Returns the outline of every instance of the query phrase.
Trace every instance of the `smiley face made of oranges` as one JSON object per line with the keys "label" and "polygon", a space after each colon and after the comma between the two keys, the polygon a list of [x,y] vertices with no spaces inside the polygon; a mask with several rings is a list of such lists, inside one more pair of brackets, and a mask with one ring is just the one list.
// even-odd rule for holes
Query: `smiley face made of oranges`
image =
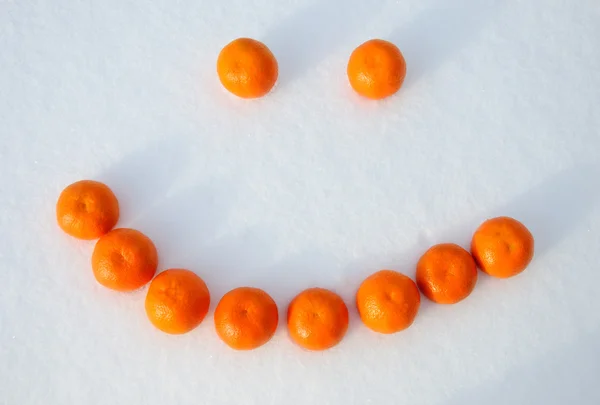
{"label": "smiley face made of oranges", "polygon": [[[108,185],[92,180],[82,180],[69,185],[61,192],[56,205],[56,216],[59,227],[68,235],[83,240],[97,240],[91,258],[92,272],[98,283],[106,288],[123,292],[138,290],[149,283],[145,301],[145,311],[151,324],[167,334],[183,334],[191,331],[203,322],[208,312],[211,300],[209,288],[200,276],[187,269],[167,269],[157,274],[159,252],[151,239],[135,229],[115,228],[120,216],[118,199]],[[354,305],[363,324],[372,331],[383,334],[392,334],[410,328],[418,313],[422,295],[434,303],[446,305],[455,304],[467,298],[476,286],[478,269],[495,278],[510,278],[524,271],[534,256],[534,239],[531,233],[521,222],[509,217],[496,217],[484,221],[474,232],[469,251],[453,243],[444,243],[433,246],[423,253],[416,266],[416,282],[402,273],[392,270],[381,270],[365,278],[357,289]],[[218,336],[226,345],[236,350],[250,350],[265,345],[276,332],[279,322],[278,306],[266,291],[244,285],[228,292],[219,301],[214,312],[214,326]],[[304,349],[315,351],[329,349],[342,341],[349,326],[349,308],[336,292],[314,286],[298,293],[287,305],[286,321],[290,339]],[[278,79],[278,64],[272,52],[261,42],[247,38],[239,38],[226,45],[218,56],[217,71],[220,82],[231,93],[242,98],[262,97],[271,91]],[[399,49],[388,41],[374,39],[361,44],[351,54],[347,68],[349,84],[360,95],[370,99],[381,99],[391,96],[401,88],[406,74],[406,63]]]}

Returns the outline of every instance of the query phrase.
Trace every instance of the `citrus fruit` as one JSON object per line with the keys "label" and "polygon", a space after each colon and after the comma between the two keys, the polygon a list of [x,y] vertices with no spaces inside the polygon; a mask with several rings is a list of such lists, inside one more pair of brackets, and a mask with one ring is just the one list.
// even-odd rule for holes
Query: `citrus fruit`
{"label": "citrus fruit", "polygon": [[244,98],[257,98],[266,95],[276,83],[278,76],[278,64],[275,57],[266,45],[256,40],[248,38],[238,38],[226,45],[221,51],[218,57],[217,64],[217,72],[222,85],[229,91],[235,95]]}
{"label": "citrus fruit", "polygon": [[419,260],[417,265],[416,276],[417,284],[422,293],[431,301],[442,304],[454,304],[466,298],[474,289],[477,279],[477,267],[470,253],[458,245],[450,243],[436,245],[427,250]]}
{"label": "citrus fruit", "polygon": [[393,43],[379,39],[372,39],[358,46],[351,54],[347,67],[347,76],[352,87],[358,94],[371,99],[381,99],[392,95],[400,89],[406,75],[406,62],[400,50]]}
{"label": "citrus fruit", "polygon": [[531,233],[521,222],[509,217],[497,217],[484,221],[473,235],[471,246],[471,252],[478,266],[486,273],[493,277],[506,278],[514,276],[522,272],[530,263],[534,254],[534,239]]}
{"label": "citrus fruit", "polygon": [[183,334],[192,330],[202,322],[208,312],[210,301],[210,293],[204,281],[192,271],[184,269],[168,269],[158,274],[151,282],[145,300],[145,310],[148,318],[155,327],[164,332],[171,334]]}
{"label": "citrus fruit", "polygon": [[125,228],[119,228],[111,231],[101,237],[96,243],[92,256],[92,266],[95,278],[102,285],[108,288],[119,291],[130,291],[138,289],[150,281],[156,272],[158,261],[157,251],[152,241],[146,236],[137,230]]}
{"label": "citrus fruit", "polygon": [[214,318],[215,327],[218,335],[229,347],[238,350],[248,350],[257,348],[268,342],[276,331],[278,323],[278,310],[275,301],[263,290],[250,287],[240,287],[230,291],[223,296],[215,309]]}
{"label": "citrus fruit", "polygon": [[418,312],[420,304],[420,296],[419,291],[414,281],[405,275],[392,270],[381,270],[367,277],[361,284],[356,295],[356,304],[361,320],[367,327],[376,332],[386,334],[396,333],[409,327],[413,322]]}
{"label": "citrus fruit", "polygon": [[102,183],[91,180],[82,180],[69,185],[61,192],[56,205],[56,216],[60,228],[68,234],[79,239],[90,240],[98,238],[112,229],[116,224],[119,218],[119,205],[117,199],[109,187]]}
{"label": "citrus fruit", "polygon": [[294,342],[304,348],[311,350],[323,350],[333,347],[341,341],[348,329],[349,317],[348,309],[341,297],[331,291],[321,288],[310,288],[297,295],[290,303],[287,312],[287,320],[289,333]]}

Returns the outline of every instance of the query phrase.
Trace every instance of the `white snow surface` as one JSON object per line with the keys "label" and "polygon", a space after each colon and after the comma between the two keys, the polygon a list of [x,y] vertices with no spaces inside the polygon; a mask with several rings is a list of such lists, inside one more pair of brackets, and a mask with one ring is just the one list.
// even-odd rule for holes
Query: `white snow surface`
{"label": "white snow surface", "polygon": [[[600,344],[599,268],[600,226],[600,3],[596,0],[152,0],[0,0],[0,405],[58,404],[238,404],[440,404],[599,404]],[[205,278],[212,295],[211,310],[200,327],[183,336],[168,336],[153,328],[144,313],[145,289],[125,295],[99,287],[89,266],[93,242],[76,241],[58,230],[54,204],[64,186],[84,178],[104,181],[116,192],[123,210],[119,225],[139,229],[155,240],[160,256],[159,270],[185,266]],[[414,276],[416,260],[432,244],[451,241],[466,247],[479,222],[496,215],[512,215],[528,226],[536,238],[535,260],[523,274],[504,281],[481,275],[473,294],[455,306],[436,305],[424,300],[414,325],[395,335],[377,335],[361,325],[352,298],[363,277],[386,267]],[[244,285],[263,288],[277,300],[281,314],[280,328],[269,344],[250,352],[234,352],[217,338],[212,321],[213,308],[227,290]],[[326,352],[308,352],[291,343],[285,327],[285,306],[296,293],[314,285],[340,292],[351,310],[350,328],[342,343]],[[240,36],[264,41],[278,58],[281,77],[270,95],[258,100],[241,100],[224,91],[216,76],[216,58],[222,46]],[[399,94],[379,102],[362,99],[350,89],[345,73],[348,56],[357,45],[373,37],[394,41],[405,55],[409,72]]]}

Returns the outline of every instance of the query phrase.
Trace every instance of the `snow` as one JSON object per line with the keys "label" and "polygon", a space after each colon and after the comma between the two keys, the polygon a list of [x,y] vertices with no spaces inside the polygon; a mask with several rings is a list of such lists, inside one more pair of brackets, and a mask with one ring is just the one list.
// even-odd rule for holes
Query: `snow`
{"label": "snow", "polygon": [[[412,404],[600,404],[600,312],[598,308],[600,225],[600,113],[600,8],[597,0],[454,0],[310,0],[130,1],[0,1],[0,252],[0,404]],[[95,282],[89,265],[93,243],[76,241],[60,232],[53,217],[56,198],[65,185],[85,177],[104,181],[115,191],[123,209],[119,226],[133,226],[153,238],[159,250],[160,268],[187,267],[205,279],[213,297],[210,313],[201,326],[185,336],[168,336],[152,328],[143,311],[144,290],[125,295],[105,290]],[[376,335],[361,325],[353,306],[353,294],[364,276],[386,267],[414,276],[417,258],[435,242],[456,242],[466,247],[477,224],[494,215],[513,215],[531,228],[537,243],[536,257],[525,273],[507,281],[481,276],[473,295],[455,306],[440,306],[424,301],[413,327],[392,336]],[[264,288],[277,300],[284,321],[286,304],[301,289],[318,285],[340,292],[351,309],[351,326],[342,344],[326,352],[310,353],[291,344],[283,322],[271,343],[251,352],[234,352],[216,338],[211,311],[225,291],[244,284]],[[280,61],[280,81],[272,93],[260,100],[239,100],[221,88],[214,69],[219,48],[241,35],[265,41]],[[370,38],[392,39],[404,53],[409,68],[405,85],[397,95],[381,102],[365,101],[352,92],[345,76],[346,59],[356,46]]]}

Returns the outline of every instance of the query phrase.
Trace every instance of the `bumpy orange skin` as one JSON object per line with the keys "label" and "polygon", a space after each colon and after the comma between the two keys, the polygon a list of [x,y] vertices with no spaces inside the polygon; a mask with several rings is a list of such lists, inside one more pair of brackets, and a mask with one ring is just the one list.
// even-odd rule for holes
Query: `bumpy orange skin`
{"label": "bumpy orange skin", "polygon": [[136,230],[125,228],[119,228],[108,232],[97,241],[92,256],[92,267],[96,280],[105,287],[118,291],[132,291],[140,288],[149,282],[155,274],[158,263],[157,251],[153,243],[147,236]]}
{"label": "bumpy orange skin", "polygon": [[156,328],[168,334],[184,334],[196,328],[204,319],[208,311],[210,303],[210,293],[204,281],[193,272],[185,269],[170,269],[162,272],[153,279],[146,294],[145,307],[147,317]]}
{"label": "bumpy orange skin", "polygon": [[359,94],[370,99],[382,99],[390,96],[396,93],[401,87],[404,81],[406,74],[406,62],[400,50],[393,43],[380,39],[372,39],[362,44],[355,49],[350,56],[347,68],[347,75],[352,88]]}
{"label": "bumpy orange skin", "polygon": [[413,280],[401,273],[390,270],[381,270],[366,278],[359,287],[356,296],[356,305],[362,322],[373,331],[384,334],[392,334],[403,330],[412,325],[420,307],[420,293]]}
{"label": "bumpy orange skin", "polygon": [[479,268],[486,273],[493,277],[504,278],[512,277],[524,271],[534,257],[534,238],[530,231],[520,222],[513,218],[507,217],[497,217],[485,221],[474,233],[471,244],[471,252]]}
{"label": "bumpy orange skin", "polygon": [[221,51],[218,57],[217,64],[217,73],[222,84],[228,91],[237,96],[243,98],[256,98],[264,96],[272,89],[276,82],[278,77],[278,64],[275,57],[266,45],[256,40],[248,38],[238,38],[225,46]]}
{"label": "bumpy orange skin", "polygon": [[348,329],[349,317],[348,309],[341,297],[331,291],[321,288],[310,288],[297,295],[288,306],[287,317],[288,329],[290,336],[295,343],[306,349],[315,351],[326,350],[338,344],[344,337]]}
{"label": "bumpy orange skin", "polygon": [[102,183],[90,180],[82,180],[69,185],[61,192],[56,205],[56,216],[59,227],[66,233],[74,237],[85,240],[97,239],[111,230],[119,220],[119,206],[117,198],[109,187]]}
{"label": "bumpy orange skin", "polygon": [[222,297],[215,310],[214,319],[215,326],[218,336],[230,347],[236,350],[250,350],[255,349],[267,343],[275,333],[278,323],[278,309],[274,300],[264,291],[257,288],[247,287],[241,287],[230,291]]}
{"label": "bumpy orange skin", "polygon": [[473,290],[477,281],[477,267],[470,253],[458,245],[450,243],[446,243],[433,246],[425,252],[418,262],[416,274],[417,285],[423,294],[431,301],[442,304],[454,304],[466,298]]}

